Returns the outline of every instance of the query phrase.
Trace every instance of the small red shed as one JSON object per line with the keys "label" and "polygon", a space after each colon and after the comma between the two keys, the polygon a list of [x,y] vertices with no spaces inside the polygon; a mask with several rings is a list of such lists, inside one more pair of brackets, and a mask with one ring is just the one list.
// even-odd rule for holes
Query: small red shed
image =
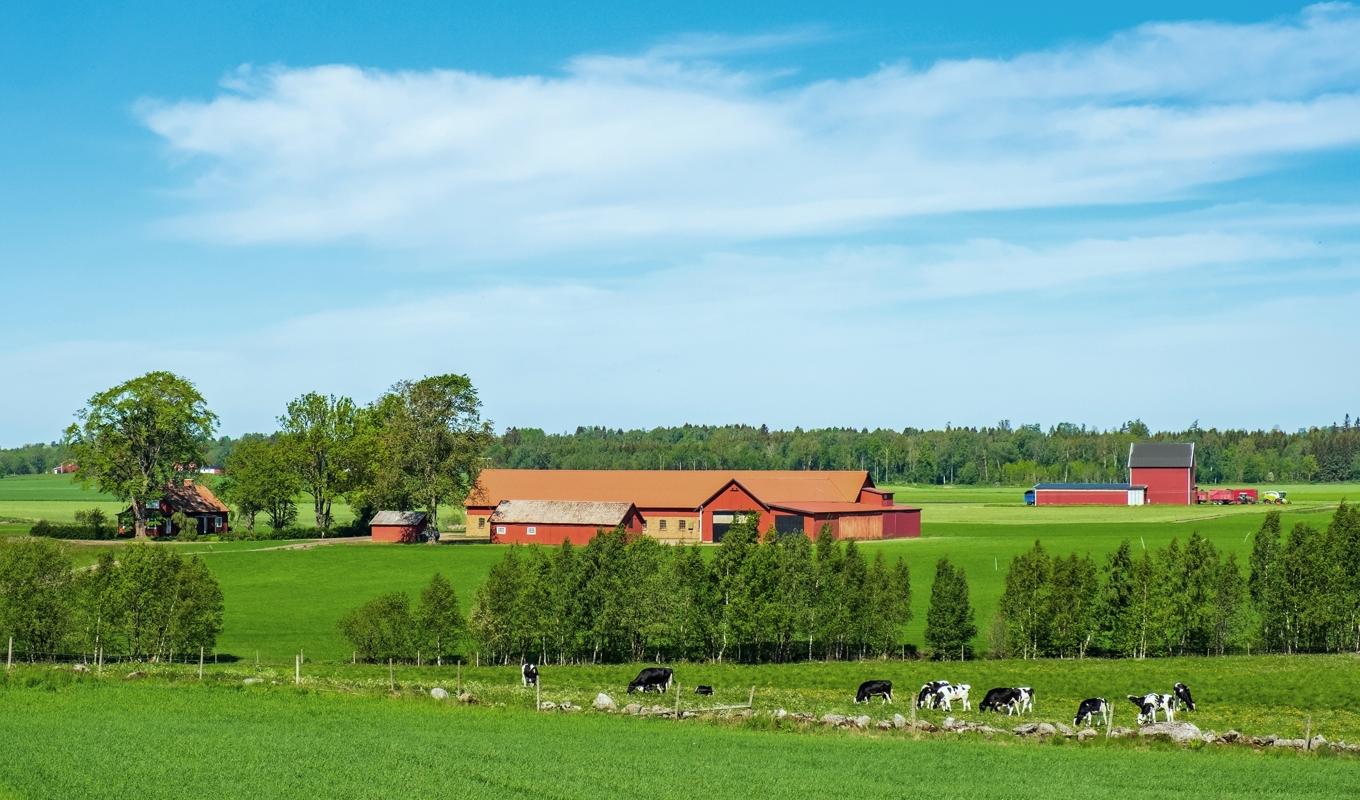
{"label": "small red shed", "polygon": [[599,531],[620,528],[632,533],[641,533],[645,521],[633,503],[620,502],[542,500],[504,500],[489,517],[490,532],[489,541],[494,544],[507,543],[556,545],[569,540],[575,545],[586,545]]}
{"label": "small red shed", "polygon": [[426,512],[401,511],[384,510],[377,513],[370,522],[372,542],[411,543],[425,541],[427,537],[428,519]]}

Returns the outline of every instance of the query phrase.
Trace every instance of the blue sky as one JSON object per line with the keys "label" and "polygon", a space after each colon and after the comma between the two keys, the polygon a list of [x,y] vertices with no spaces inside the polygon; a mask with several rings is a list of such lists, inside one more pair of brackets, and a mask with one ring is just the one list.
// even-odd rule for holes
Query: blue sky
{"label": "blue sky", "polygon": [[688,4],[647,8],[631,4],[162,4],[19,5],[0,31],[0,376],[0,445],[54,438],[91,393],[149,369],[172,369],[196,381],[230,434],[269,428],[287,399],[310,389],[371,399],[397,379],[454,370],[471,374],[497,426],[647,426],[688,422],[906,427],[1068,420],[1109,427],[1138,416],[1156,427],[1321,425],[1359,410],[1356,345],[1360,338],[1360,8],[1345,4],[1208,3],[1078,4]]}

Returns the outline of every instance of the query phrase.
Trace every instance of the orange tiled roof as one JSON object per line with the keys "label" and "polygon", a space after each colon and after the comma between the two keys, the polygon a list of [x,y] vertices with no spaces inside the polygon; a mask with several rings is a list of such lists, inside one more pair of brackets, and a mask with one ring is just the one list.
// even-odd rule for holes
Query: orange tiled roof
{"label": "orange tiled roof", "polygon": [[800,501],[823,502],[856,502],[862,487],[871,484],[866,471],[663,470],[536,470],[490,469],[481,472],[478,485],[466,503],[478,507],[493,506],[506,499],[574,501],[630,502],[641,509],[654,508],[689,509],[698,507],[735,479],[764,503]]}
{"label": "orange tiled roof", "polygon": [[181,511],[188,513],[228,512],[228,508],[208,487],[202,484],[187,480],[177,484],[173,483],[167,487],[161,498],[168,503],[171,511]]}

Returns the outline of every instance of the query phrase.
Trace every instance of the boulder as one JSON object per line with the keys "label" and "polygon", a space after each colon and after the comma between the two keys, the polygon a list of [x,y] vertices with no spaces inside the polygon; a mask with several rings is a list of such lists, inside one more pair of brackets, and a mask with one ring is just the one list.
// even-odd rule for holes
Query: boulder
{"label": "boulder", "polygon": [[636,715],[640,714],[642,707],[639,703],[628,703],[623,709],[623,713],[630,715]]}
{"label": "boulder", "polygon": [[447,700],[450,696],[449,692],[445,689],[441,687],[433,687],[430,691],[431,697],[439,701]]}
{"label": "boulder", "polygon": [[1242,738],[1242,734],[1234,729],[1230,729],[1219,737],[1222,742],[1229,743],[1234,743],[1238,741]]}
{"label": "boulder", "polygon": [[125,676],[125,680],[136,680],[141,679],[146,677],[146,672],[138,670],[129,673]]}
{"label": "boulder", "polygon": [[1084,728],[1076,734],[1077,741],[1087,741],[1099,737],[1100,733],[1096,730],[1092,728]]}
{"label": "boulder", "polygon": [[1178,743],[1184,743],[1202,739],[1202,734],[1199,728],[1192,723],[1184,722],[1162,722],[1142,726],[1138,731],[1139,737],[1160,738],[1165,738]]}
{"label": "boulder", "polygon": [[1029,722],[1017,726],[1012,730],[1015,734],[1023,736],[1050,736],[1056,734],[1057,730],[1052,724],[1045,722]]}
{"label": "boulder", "polygon": [[851,722],[857,729],[867,729],[872,721],[870,716],[866,715],[860,715],[852,719]]}
{"label": "boulder", "polygon": [[941,729],[948,731],[964,730],[967,724],[960,720],[957,720],[951,716],[947,716],[940,724]]}
{"label": "boulder", "polygon": [[925,720],[918,720],[915,725],[914,729],[921,732],[934,733],[940,731],[937,725]]}
{"label": "boulder", "polygon": [[1120,738],[1127,737],[1134,734],[1133,730],[1127,727],[1116,726],[1109,729],[1108,734],[1109,738]]}
{"label": "boulder", "polygon": [[74,665],[73,670],[76,672],[89,672],[89,665],[82,663],[78,663]]}
{"label": "boulder", "polygon": [[560,706],[561,710],[569,712],[576,712],[581,710],[581,707],[577,706],[569,701],[564,701]]}
{"label": "boulder", "polygon": [[248,677],[242,680],[243,685],[255,685],[264,683],[264,679],[256,677]]}
{"label": "boulder", "polygon": [[1256,746],[1270,746],[1278,737],[1272,733],[1271,735],[1251,737],[1250,742]]}
{"label": "boulder", "polygon": [[907,727],[907,719],[900,713],[898,714],[894,714],[892,718],[892,724],[894,728],[901,729]]}
{"label": "boulder", "polygon": [[1324,736],[1320,734],[1313,737],[1307,744],[1308,749],[1316,749],[1325,747],[1328,743]]}
{"label": "boulder", "polygon": [[1076,732],[1075,729],[1068,725],[1063,723],[1055,723],[1054,725],[1058,732],[1067,737],[1074,736]]}
{"label": "boulder", "polygon": [[893,729],[893,725],[890,721],[886,720],[882,720],[877,723],[876,727],[881,730],[887,731]]}
{"label": "boulder", "polygon": [[543,701],[539,706],[540,711],[551,711],[555,710],[559,707],[555,702],[551,701]]}
{"label": "boulder", "polygon": [[1005,730],[984,724],[970,726],[971,731],[990,736],[1007,733]]}
{"label": "boulder", "polygon": [[607,711],[611,712],[617,710],[617,706],[614,700],[608,694],[601,692],[594,698],[593,706],[596,710],[603,711]]}
{"label": "boulder", "polygon": [[468,692],[464,692],[457,695],[457,700],[462,703],[472,705],[477,704],[478,700],[475,696]]}
{"label": "boulder", "polygon": [[773,718],[777,720],[782,720],[789,716],[788,712],[782,708],[778,708],[773,713]]}
{"label": "boulder", "polygon": [[829,713],[822,716],[820,720],[823,724],[837,726],[847,724],[848,718],[843,715]]}
{"label": "boulder", "polygon": [[1283,748],[1304,749],[1307,744],[1307,740],[1300,738],[1275,738],[1270,743],[1271,747]]}

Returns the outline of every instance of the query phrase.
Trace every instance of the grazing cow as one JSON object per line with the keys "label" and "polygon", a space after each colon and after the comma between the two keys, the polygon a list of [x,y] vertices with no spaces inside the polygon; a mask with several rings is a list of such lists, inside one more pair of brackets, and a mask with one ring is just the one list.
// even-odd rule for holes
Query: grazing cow
{"label": "grazing cow", "polygon": [[918,708],[934,708],[938,700],[937,693],[940,688],[949,685],[949,681],[932,681],[922,685],[918,694],[916,702]]}
{"label": "grazing cow", "polygon": [[978,706],[979,711],[993,711],[998,713],[1004,709],[1008,716],[1018,713],[1021,702],[1020,688],[997,687],[989,690]]}
{"label": "grazing cow", "polygon": [[1176,700],[1177,709],[1183,707],[1191,711],[1195,710],[1196,706],[1189,689],[1187,685],[1178,681],[1174,686],[1173,690]]}
{"label": "grazing cow", "polygon": [[936,707],[942,707],[947,711],[952,711],[953,702],[962,702],[964,710],[971,710],[969,694],[971,688],[970,684],[949,684],[938,689],[936,693]]}
{"label": "grazing cow", "polygon": [[525,687],[538,686],[539,672],[535,663],[522,663],[521,671],[523,684]]}
{"label": "grazing cow", "polygon": [[867,704],[873,696],[879,696],[883,698],[884,703],[892,703],[892,682],[887,680],[869,680],[862,683],[858,688],[855,701],[857,704],[862,702]]}
{"label": "grazing cow", "polygon": [[708,685],[698,685],[695,690],[696,695],[711,696],[713,693],[713,688]]}
{"label": "grazing cow", "polygon": [[1167,722],[1174,722],[1174,714],[1175,696],[1166,694],[1150,693],[1141,696],[1129,695],[1127,699],[1141,710],[1138,716],[1138,724],[1155,723],[1158,711],[1162,712]]}
{"label": "grazing cow", "polygon": [[1023,713],[1027,711],[1032,713],[1034,709],[1034,703],[1035,693],[1032,687],[1017,687],[1017,690],[1020,694],[1020,702],[1018,708],[1017,713]]}
{"label": "grazing cow", "polygon": [[1081,701],[1073,722],[1073,726],[1089,726],[1097,719],[1101,720],[1108,728],[1111,718],[1111,709],[1105,698],[1090,698]]}
{"label": "grazing cow", "polygon": [[642,669],[639,673],[627,687],[627,693],[638,691],[645,693],[651,691],[664,694],[668,691],[673,679],[673,670],[669,668],[652,667]]}

